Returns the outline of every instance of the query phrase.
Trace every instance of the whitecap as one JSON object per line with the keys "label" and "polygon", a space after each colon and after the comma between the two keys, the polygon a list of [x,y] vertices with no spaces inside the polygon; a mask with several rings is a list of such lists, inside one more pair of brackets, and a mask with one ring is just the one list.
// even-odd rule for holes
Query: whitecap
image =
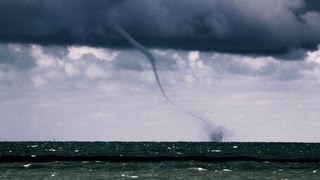
{"label": "whitecap", "polygon": [[224,169],[221,171],[228,172],[233,171],[229,169]]}
{"label": "whitecap", "polygon": [[221,152],[221,150],[211,150],[211,152]]}
{"label": "whitecap", "polygon": [[22,166],[25,167],[26,167],[26,168],[31,166],[31,164],[26,164]]}
{"label": "whitecap", "polygon": [[138,178],[138,176],[132,175],[133,176],[122,174],[121,177],[133,178],[135,178],[133,179]]}
{"label": "whitecap", "polygon": [[50,149],[48,150],[52,152],[53,152],[57,151],[56,150],[52,148]]}
{"label": "whitecap", "polygon": [[192,170],[202,171],[206,171],[208,170],[200,167],[195,167],[193,168],[189,168]]}

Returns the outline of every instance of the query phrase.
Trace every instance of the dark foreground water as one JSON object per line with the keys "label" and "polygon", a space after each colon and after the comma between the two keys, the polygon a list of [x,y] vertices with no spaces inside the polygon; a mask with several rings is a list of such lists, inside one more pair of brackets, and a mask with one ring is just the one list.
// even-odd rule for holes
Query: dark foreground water
{"label": "dark foreground water", "polygon": [[146,179],[320,179],[320,144],[310,143],[213,143],[175,142],[169,143],[157,142],[82,142],[0,142],[0,179],[119,179],[127,179],[131,178]]}

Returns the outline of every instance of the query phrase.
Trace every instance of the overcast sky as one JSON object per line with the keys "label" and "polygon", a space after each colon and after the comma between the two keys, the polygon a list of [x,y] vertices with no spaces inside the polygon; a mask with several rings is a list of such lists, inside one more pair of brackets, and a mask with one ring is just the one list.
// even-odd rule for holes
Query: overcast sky
{"label": "overcast sky", "polygon": [[320,142],[319,128],[320,100],[320,9],[318,1],[288,0],[227,0],[223,1],[217,0],[163,0],[153,1],[145,0],[101,1],[73,0],[65,1],[35,0],[31,1],[3,0],[0,4],[0,140],[75,140],[176,141],[209,141],[207,125],[169,104],[160,92],[149,62],[140,51],[132,47],[121,35],[114,31],[113,25],[117,24],[139,42],[149,48],[156,59],[158,71],[163,87],[171,99],[185,110],[205,118],[210,123],[214,130],[223,132],[223,141],[283,141]]}

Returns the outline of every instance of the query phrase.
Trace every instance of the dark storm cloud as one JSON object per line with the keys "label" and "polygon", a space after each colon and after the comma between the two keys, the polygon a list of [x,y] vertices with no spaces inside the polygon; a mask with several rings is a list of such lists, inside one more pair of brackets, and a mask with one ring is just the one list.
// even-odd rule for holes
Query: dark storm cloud
{"label": "dark storm cloud", "polygon": [[307,10],[311,10],[312,11],[313,10],[318,11],[320,8],[320,1],[314,0],[305,0],[306,2],[306,6]]}
{"label": "dark storm cloud", "polygon": [[159,0],[155,1],[145,0],[111,0],[107,1],[99,0],[92,1],[86,0],[1,0],[0,5],[0,42],[20,42],[46,44],[82,44],[94,46],[119,47],[131,47],[127,41],[109,28],[110,22],[116,22],[138,41],[149,47],[158,47],[184,49],[216,50],[234,52],[269,52],[273,53],[295,48],[313,48],[320,43],[320,25],[319,2],[308,0],[240,0],[197,0]]}

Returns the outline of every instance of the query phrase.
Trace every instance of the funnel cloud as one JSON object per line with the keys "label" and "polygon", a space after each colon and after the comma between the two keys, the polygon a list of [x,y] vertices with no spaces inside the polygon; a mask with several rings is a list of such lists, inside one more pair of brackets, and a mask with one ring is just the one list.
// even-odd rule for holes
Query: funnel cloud
{"label": "funnel cloud", "polygon": [[156,61],[154,57],[150,51],[145,47],[135,40],[122,28],[118,25],[113,23],[111,26],[112,28],[113,29],[126,39],[135,47],[138,49],[146,56],[150,63],[157,83],[160,90],[165,99],[172,105],[183,112],[188,114],[193,117],[201,121],[206,126],[205,130],[206,129],[209,135],[209,140],[212,141],[219,142],[223,140],[223,132],[222,130],[215,127],[211,124],[205,119],[191,112],[185,110],[175,103],[168,97],[161,84],[156,65]]}

